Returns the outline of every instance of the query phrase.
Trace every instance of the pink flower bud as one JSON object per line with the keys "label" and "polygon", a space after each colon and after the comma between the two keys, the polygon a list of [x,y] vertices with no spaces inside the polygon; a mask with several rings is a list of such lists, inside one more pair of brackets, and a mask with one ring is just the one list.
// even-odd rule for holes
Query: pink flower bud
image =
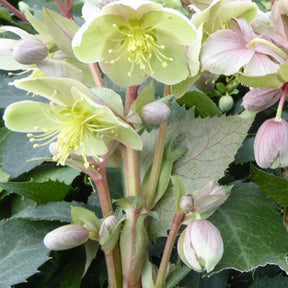
{"label": "pink flower bud", "polygon": [[108,240],[113,230],[116,226],[118,222],[119,222],[117,217],[113,215],[111,215],[104,219],[100,227],[99,236],[100,242],[103,243]]}
{"label": "pink flower bud", "polygon": [[207,213],[213,211],[225,202],[228,196],[224,187],[216,185],[215,184],[213,180],[210,180],[206,185],[195,197],[194,200],[194,207],[198,212],[199,213]]}
{"label": "pink flower bud", "polygon": [[25,39],[20,41],[14,48],[12,54],[13,58],[19,63],[21,64],[28,65],[35,64],[46,58],[48,54],[48,49],[46,45],[42,42],[39,40],[35,38],[27,38]]}
{"label": "pink flower bud", "polygon": [[191,212],[193,208],[194,205],[193,204],[194,200],[193,202],[193,196],[191,195],[185,195],[181,197],[180,200],[179,204],[181,212],[185,214]]}
{"label": "pink flower bud", "polygon": [[192,269],[198,272],[207,271],[207,273],[211,272],[215,267],[218,263],[222,257],[224,251],[222,238],[220,233],[218,229],[210,222],[206,220],[195,220],[190,223],[185,229],[182,233],[178,241],[178,245],[177,247],[179,256],[184,263]]}
{"label": "pink flower bud", "polygon": [[49,249],[58,251],[70,249],[81,245],[87,242],[89,237],[89,231],[85,228],[83,226],[71,224],[69,224],[57,228],[48,233],[45,237],[43,241],[45,246]]}
{"label": "pink flower bud", "polygon": [[281,96],[281,89],[273,89],[265,87],[261,87],[263,88],[257,88],[251,89],[248,93],[247,92],[243,98],[242,106],[247,110],[251,110],[260,111],[264,110],[269,107],[273,105],[278,102]]}
{"label": "pink flower bud", "polygon": [[170,115],[170,111],[169,107],[165,104],[161,102],[153,102],[144,106],[141,112],[141,116],[143,121],[148,124],[152,124],[156,125],[161,123],[167,121]]}
{"label": "pink flower bud", "polygon": [[280,167],[284,167],[288,166],[288,124],[286,120],[273,118],[265,121],[261,126],[257,132],[255,139],[254,146],[255,159],[258,165],[263,168],[267,168],[269,167],[274,169]]}

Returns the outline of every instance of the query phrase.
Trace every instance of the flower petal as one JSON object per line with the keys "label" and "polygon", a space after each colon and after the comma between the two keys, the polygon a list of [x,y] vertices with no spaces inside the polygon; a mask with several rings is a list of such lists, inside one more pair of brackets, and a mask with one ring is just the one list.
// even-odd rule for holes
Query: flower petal
{"label": "flower petal", "polygon": [[249,62],[253,56],[255,52],[247,48],[246,48],[244,40],[241,38],[241,34],[228,30],[222,30],[210,35],[204,43],[202,47],[201,57],[202,71],[207,70],[210,72],[218,74],[230,75],[239,71],[239,69]]}

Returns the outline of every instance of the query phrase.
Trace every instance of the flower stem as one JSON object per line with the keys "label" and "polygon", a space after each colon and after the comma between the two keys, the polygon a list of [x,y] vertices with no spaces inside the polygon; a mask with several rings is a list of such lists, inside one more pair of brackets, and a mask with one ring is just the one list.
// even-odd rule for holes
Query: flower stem
{"label": "flower stem", "polygon": [[132,86],[127,88],[126,94],[125,109],[125,113],[128,114],[128,112],[129,112],[132,105],[135,101],[137,97],[137,93],[138,91],[139,85],[135,86]]}
{"label": "flower stem", "polygon": [[167,269],[175,241],[176,240],[177,234],[183,221],[185,217],[185,214],[181,214],[180,216],[176,210],[174,216],[169,234],[166,243],[161,261],[156,281],[155,288],[165,288],[166,275]]}
{"label": "flower stem", "polygon": [[256,43],[260,43],[265,45],[273,50],[281,57],[286,61],[288,60],[288,55],[280,48],[271,42],[265,39],[259,38],[255,38],[251,40],[248,45],[249,47],[253,48]]}
{"label": "flower stem", "polygon": [[[165,122],[160,124],[158,139],[156,150],[154,156],[152,167],[147,188],[144,194],[145,194],[145,198],[147,207],[148,207],[152,204],[155,192],[157,187],[159,176],[160,175],[163,156],[165,144],[165,140],[167,131],[167,125],[168,121]],[[164,97],[170,94],[170,86],[165,85],[164,87],[164,91],[163,96]],[[152,208],[154,207],[149,207]]]}
{"label": "flower stem", "polygon": [[93,64],[89,64],[90,71],[93,77],[95,83],[97,87],[101,88],[105,87],[103,80],[101,76],[101,73],[99,67],[97,63],[91,63]]}
{"label": "flower stem", "polygon": [[31,25],[29,21],[27,19],[24,14],[20,12],[20,11],[7,1],[5,0],[0,0],[0,4],[1,4],[5,7],[16,16],[23,21],[30,25]]}
{"label": "flower stem", "polygon": [[279,102],[278,104],[275,120],[277,121],[281,121],[282,119],[282,113],[283,107],[286,97],[286,96],[288,92],[288,84],[284,84],[284,88]]}
{"label": "flower stem", "polygon": [[64,17],[73,19],[73,4],[74,0],[65,0],[65,5],[63,5],[61,0],[54,0],[54,1],[61,13]]}
{"label": "flower stem", "polygon": [[[103,217],[113,214],[113,209],[107,180],[106,169],[106,160],[105,160],[99,163],[98,169],[92,170],[88,174],[94,182],[97,188],[98,193],[102,211]],[[119,247],[117,243],[112,251],[108,253],[105,253],[105,257],[107,269],[109,284],[109,288],[118,288],[122,286],[121,258],[120,257]]]}

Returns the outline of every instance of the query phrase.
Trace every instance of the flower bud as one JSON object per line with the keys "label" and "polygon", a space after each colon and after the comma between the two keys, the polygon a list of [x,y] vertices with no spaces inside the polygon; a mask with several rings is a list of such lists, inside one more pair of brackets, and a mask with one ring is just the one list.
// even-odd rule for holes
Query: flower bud
{"label": "flower bud", "polygon": [[161,123],[167,121],[170,115],[170,111],[169,107],[165,104],[161,102],[153,102],[144,106],[141,112],[141,116],[143,121],[148,124],[152,124],[156,125]]}
{"label": "flower bud", "polygon": [[227,112],[231,110],[234,104],[234,102],[233,97],[227,94],[227,95],[221,97],[218,104],[219,108],[222,112]]}
{"label": "flower bud", "polygon": [[46,58],[48,54],[48,49],[46,45],[42,42],[39,40],[35,38],[27,38],[25,39],[20,41],[14,48],[12,54],[13,58],[19,63],[21,64],[28,65],[35,64]]}
{"label": "flower bud", "polygon": [[206,213],[210,212],[214,210],[224,203],[228,196],[224,187],[216,185],[215,185],[213,179],[206,184],[206,186],[195,196],[194,201],[194,207],[198,212],[199,213]]}
{"label": "flower bud", "polygon": [[185,214],[192,211],[194,205],[193,200],[193,196],[191,195],[185,195],[181,197],[180,200],[179,204],[181,212]]}
{"label": "flower bud", "polygon": [[71,224],[69,224],[57,228],[48,233],[43,240],[44,244],[48,249],[53,250],[59,251],[73,248],[81,245],[87,242],[89,237],[89,231],[85,228],[83,226]]}
{"label": "flower bud", "polygon": [[273,89],[265,87],[260,87],[262,88],[257,88],[251,89],[248,93],[247,92],[243,98],[242,105],[246,110],[249,110],[262,111],[278,102],[281,96],[281,90],[279,89]]}
{"label": "flower bud", "polygon": [[53,142],[49,144],[49,152],[54,156],[59,154],[59,150],[57,148],[57,142]]}
{"label": "flower bud", "polygon": [[269,167],[274,169],[280,167],[284,167],[288,166],[288,124],[286,120],[273,118],[265,121],[261,126],[257,132],[255,139],[254,145],[254,149],[255,159],[258,165],[263,168],[269,168]]}
{"label": "flower bud", "polygon": [[116,226],[118,222],[118,218],[116,216],[112,215],[111,215],[104,219],[100,227],[99,235],[99,239],[100,243],[104,243],[107,241],[111,234],[113,230]]}
{"label": "flower bud", "polygon": [[198,272],[208,271],[207,273],[211,272],[215,267],[218,263],[222,257],[224,249],[223,246],[223,241],[220,233],[218,229],[210,222],[206,220],[195,220],[190,223],[185,229],[182,233],[179,239],[177,247],[179,256],[184,263],[192,269]]}

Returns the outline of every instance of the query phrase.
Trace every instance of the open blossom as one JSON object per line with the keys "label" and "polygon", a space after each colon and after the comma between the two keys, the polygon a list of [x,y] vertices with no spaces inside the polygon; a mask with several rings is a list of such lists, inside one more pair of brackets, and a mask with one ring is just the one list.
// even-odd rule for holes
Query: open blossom
{"label": "open blossom", "polygon": [[288,123],[283,119],[277,119],[275,118],[266,120],[261,126],[257,132],[254,144],[255,159],[258,165],[263,168],[273,168],[284,167],[288,166]]}
{"label": "open blossom", "polygon": [[206,70],[213,73],[219,74],[230,75],[240,71],[242,69],[245,74],[253,76],[258,76],[277,72],[279,65],[285,61],[278,54],[265,44],[262,41],[253,31],[245,19],[237,19],[232,26],[232,30],[220,30],[210,35],[204,43],[202,48],[201,57],[202,71]]}
{"label": "open blossom", "polygon": [[179,256],[184,263],[192,269],[198,272],[208,271],[207,273],[211,272],[215,267],[221,259],[224,251],[223,245],[223,241],[220,233],[218,229],[210,222],[206,220],[194,220],[188,225],[182,233],[178,241],[177,247]]}
{"label": "open blossom", "polygon": [[164,8],[159,4],[148,1],[116,1],[103,7],[100,12],[93,19],[89,19],[78,31],[75,36],[72,43],[75,54],[79,60],[85,63],[100,62],[102,70],[115,82],[119,85],[125,87],[140,84],[148,75],[161,82],[168,84],[174,84],[186,79],[189,74],[189,70],[187,66],[186,51],[186,46],[191,45],[194,41],[196,37],[195,29],[191,22],[180,13],[170,8]]}
{"label": "open blossom", "polygon": [[98,95],[93,96],[85,86],[76,80],[69,79],[47,78],[40,78],[36,79],[25,79],[16,82],[16,86],[42,96],[51,101],[49,104],[33,101],[25,101],[14,103],[7,107],[3,117],[5,124],[10,130],[29,133],[28,136],[35,147],[46,145],[54,143],[53,149],[54,153],[53,160],[58,162],[59,165],[64,165],[69,155],[73,153],[82,156],[85,167],[89,167],[88,157],[93,157],[97,159],[108,152],[108,145],[113,139],[120,142],[135,149],[142,149],[142,142],[140,137],[132,127],[116,116],[112,111],[105,103],[105,98],[100,105],[95,101],[96,97],[103,95],[111,99],[113,97],[114,101],[113,108],[117,108],[117,101],[120,108],[118,112],[121,114],[122,104],[120,96],[111,90],[104,88],[99,88],[95,90]]}

